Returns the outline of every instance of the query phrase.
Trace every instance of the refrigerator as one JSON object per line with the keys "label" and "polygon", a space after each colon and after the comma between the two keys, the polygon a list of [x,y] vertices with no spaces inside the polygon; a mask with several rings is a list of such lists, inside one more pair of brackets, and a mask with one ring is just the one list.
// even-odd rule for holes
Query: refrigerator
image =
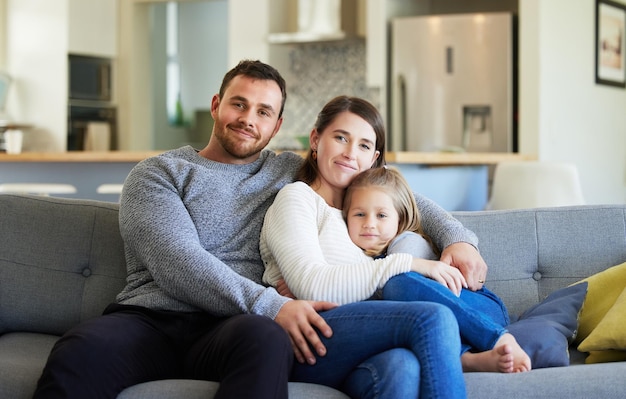
{"label": "refrigerator", "polygon": [[456,14],[395,18],[391,20],[390,113],[388,148],[392,151],[517,152],[514,111],[514,22],[512,13],[481,13],[477,14]]}

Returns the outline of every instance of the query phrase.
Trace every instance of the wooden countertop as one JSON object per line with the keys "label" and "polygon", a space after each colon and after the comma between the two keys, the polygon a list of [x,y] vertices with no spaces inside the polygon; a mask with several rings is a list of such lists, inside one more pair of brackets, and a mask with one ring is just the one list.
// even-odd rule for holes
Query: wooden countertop
{"label": "wooden countertop", "polygon": [[[484,165],[495,164],[505,161],[534,160],[534,156],[512,153],[449,153],[443,152],[439,153],[433,152],[387,152],[386,157],[387,163],[405,164],[450,165]],[[12,154],[0,153],[0,162],[109,162],[113,163],[117,162],[130,163],[138,162],[146,158],[157,155],[164,151],[125,151],[93,152],[74,151],[70,152],[26,152],[19,154]],[[302,156],[304,153],[299,152]]]}
{"label": "wooden countertop", "polygon": [[387,152],[386,157],[387,163],[406,164],[452,165],[488,165],[506,161],[525,161],[536,160],[536,156],[514,153],[468,153],[446,152]]}
{"label": "wooden countertop", "polygon": [[113,163],[117,162],[128,163],[138,162],[146,158],[157,155],[164,151],[108,151],[104,152],[80,151],[72,151],[70,152],[24,152],[20,154],[12,154],[0,153],[0,162],[64,162],[68,163],[77,162],[109,162]]}

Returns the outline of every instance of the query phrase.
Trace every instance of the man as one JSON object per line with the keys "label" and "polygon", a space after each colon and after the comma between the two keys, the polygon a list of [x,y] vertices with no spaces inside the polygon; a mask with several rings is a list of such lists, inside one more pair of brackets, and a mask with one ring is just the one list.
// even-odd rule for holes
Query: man
{"label": "man", "polygon": [[[278,190],[293,179],[302,158],[292,153],[277,154],[263,150],[280,129],[286,96],[285,81],[275,69],[258,61],[243,61],[225,75],[220,91],[212,100],[211,110],[215,123],[208,146],[198,152],[190,147],[183,147],[143,161],[133,169],[126,180],[120,203],[120,229],[125,245],[128,272],[127,285],[101,317],[86,322],[65,334],[54,347],[39,382],[35,398],[115,398],[124,388],[146,381],[169,378],[188,378],[220,381],[218,398],[286,398],[288,380],[294,355],[299,362],[316,363],[315,355],[324,356],[327,351],[321,339],[332,337],[332,330],[318,313],[335,307],[331,303],[294,300],[281,296],[275,289],[261,285],[263,269],[258,247],[263,216]],[[447,256],[470,260],[456,263],[468,265],[483,276],[487,269],[474,247],[460,242],[449,247]],[[457,233],[460,229],[458,221],[446,220]],[[468,232],[465,240],[474,244],[475,236]],[[441,218],[445,213],[440,214],[423,216]]]}

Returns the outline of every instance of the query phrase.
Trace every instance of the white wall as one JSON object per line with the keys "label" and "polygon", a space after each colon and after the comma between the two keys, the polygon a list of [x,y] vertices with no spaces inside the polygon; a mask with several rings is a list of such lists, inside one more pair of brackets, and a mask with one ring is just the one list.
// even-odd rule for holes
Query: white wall
{"label": "white wall", "polygon": [[5,70],[6,48],[6,0],[0,0],[0,70]]}
{"label": "white wall", "polygon": [[626,203],[626,89],[595,84],[595,0],[519,0],[520,37],[520,125],[519,136],[521,153],[537,155],[539,160],[554,161],[572,161],[578,166],[584,195],[587,203]]}
{"label": "white wall", "polygon": [[68,32],[67,28],[68,0],[59,1],[21,0],[8,0],[6,10],[6,68],[15,80],[7,104],[7,112],[14,122],[31,124],[35,127],[25,133],[24,146],[30,150],[64,151],[66,144],[67,74]]}
{"label": "white wall", "polygon": [[61,152],[66,150],[67,142],[68,66],[68,52],[75,52],[99,55],[115,55],[117,42],[115,21],[117,12],[117,0],[58,0],[52,1],[30,0],[0,0],[0,65],[14,78],[7,104],[8,117],[15,123],[32,125],[30,129],[25,130],[24,147],[27,151],[40,151]]}

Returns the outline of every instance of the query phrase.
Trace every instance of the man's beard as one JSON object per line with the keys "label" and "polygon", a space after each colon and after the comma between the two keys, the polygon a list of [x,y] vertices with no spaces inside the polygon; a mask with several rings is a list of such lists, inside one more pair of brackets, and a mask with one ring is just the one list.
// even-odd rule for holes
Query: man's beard
{"label": "man's beard", "polygon": [[257,154],[267,146],[270,140],[270,138],[261,142],[249,140],[240,140],[235,137],[226,129],[219,129],[219,133],[216,133],[216,137],[225,151],[232,156],[239,159],[245,159]]}

